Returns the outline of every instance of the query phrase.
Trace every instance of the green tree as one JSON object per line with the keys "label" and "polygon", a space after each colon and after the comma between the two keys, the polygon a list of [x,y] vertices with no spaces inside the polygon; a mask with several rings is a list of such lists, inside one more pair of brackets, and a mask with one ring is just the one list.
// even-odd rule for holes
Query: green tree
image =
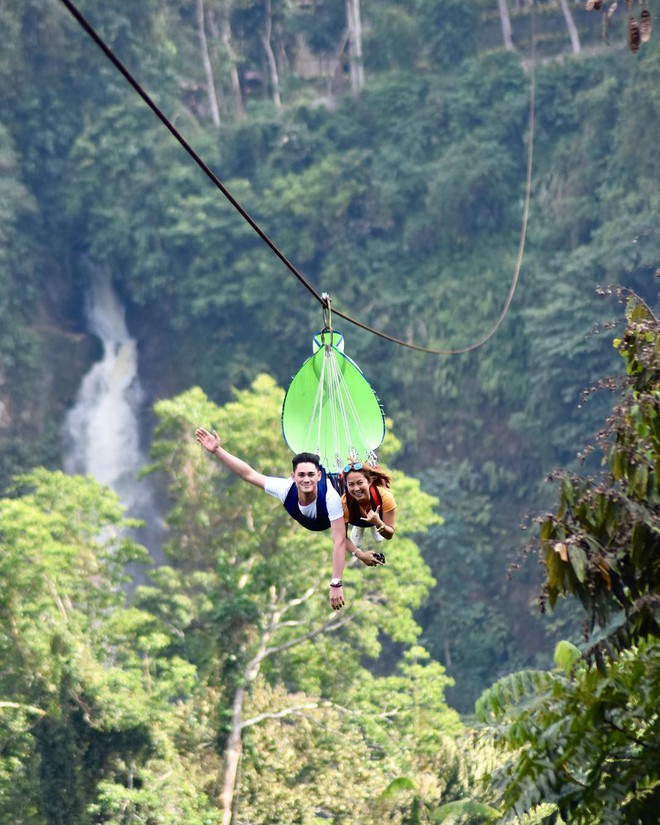
{"label": "green tree", "polygon": [[[499,314],[516,260],[527,153],[530,71],[517,53],[501,50],[501,30],[494,2],[364,1],[366,86],[359,100],[330,91],[331,79],[296,77],[291,44],[301,33],[314,53],[333,57],[344,38],[346,4],[317,0],[312,7],[274,0],[274,43],[282,84],[282,110],[269,103],[267,84],[250,99],[247,115],[239,120],[242,69],[267,73],[260,41],[266,4],[220,0],[97,4],[81,2],[81,8],[159,105],[315,287],[331,293],[335,307],[398,337],[433,346],[461,346],[478,338]],[[81,334],[89,262],[110,269],[140,343],[141,377],[153,396],[167,397],[202,381],[217,404],[265,371],[282,385],[309,350],[309,335],[320,323],[318,308],[226,204],[58,2],[0,3],[0,28],[6,36],[0,59],[0,99],[8,140],[2,138],[3,176],[1,297],[0,358],[22,367],[5,376],[0,393],[13,422],[0,449],[5,476],[39,462],[58,466],[60,421],[96,348]],[[603,415],[593,399],[578,412],[579,393],[609,368],[610,349],[603,335],[585,337],[601,315],[592,300],[594,287],[622,277],[650,302],[657,263],[658,159],[645,140],[658,132],[658,40],[654,38],[636,57],[616,51],[537,63],[533,200],[520,284],[505,323],[490,344],[469,355],[429,359],[348,327],[351,352],[375,383],[403,443],[397,465],[417,476],[428,470],[431,491],[448,499],[457,551],[452,568],[434,565],[449,543],[441,530],[419,540],[439,587],[417,622],[428,627],[425,645],[450,668],[434,606],[451,607],[452,627],[465,628],[464,644],[451,652],[458,697],[471,697],[500,673],[544,655],[526,611],[536,584],[534,570],[516,577],[513,598],[494,562],[515,552],[512,526],[543,497],[540,480],[554,465],[570,466],[576,450]],[[198,12],[204,5],[209,56],[224,118],[218,130],[208,118],[208,79],[200,55]],[[557,4],[536,4],[539,52],[558,38],[569,46]],[[529,6],[513,17],[515,47],[527,48]],[[168,598],[178,588],[167,578]]]}
{"label": "green tree", "polygon": [[247,728],[241,775],[239,818],[264,824],[285,819],[292,822],[312,822],[315,814],[323,813],[337,822],[345,820],[363,823],[427,821],[414,819],[437,806],[440,799],[446,800],[465,793],[468,782],[467,762],[459,751],[457,739],[462,730],[457,713],[445,705],[444,688],[449,682],[442,667],[417,645],[407,650],[393,676],[379,677],[364,673],[354,675],[339,701],[319,700],[308,694],[281,696],[281,691],[258,682],[249,703],[249,713],[258,723]]}
{"label": "green tree", "polygon": [[559,475],[560,497],[556,513],[548,515],[541,525],[541,544],[547,571],[546,588],[550,606],[554,605],[559,596],[572,593],[578,596],[587,615],[588,631],[619,648],[625,648],[649,636],[660,637],[660,608],[658,602],[660,575],[657,559],[659,549],[657,520],[660,506],[660,324],[650,308],[634,294],[627,299],[625,332],[613,342],[626,366],[625,388],[600,436],[600,444],[608,468],[600,478],[586,478],[566,473]]}
{"label": "green tree", "polygon": [[236,392],[236,400],[219,408],[197,387],[174,399],[157,402],[156,411],[159,421],[153,448],[154,467],[166,473],[173,504],[168,520],[172,533],[165,549],[174,566],[187,574],[180,579],[185,594],[198,587],[200,574],[207,580],[208,610],[195,621],[204,625],[208,685],[222,693],[226,724],[222,733],[225,764],[222,799],[226,822],[231,809],[246,720],[246,704],[260,675],[274,685],[282,681],[290,692],[299,690],[325,700],[340,701],[349,683],[361,672],[361,657],[377,657],[381,650],[380,634],[404,645],[414,643],[420,630],[413,616],[433,581],[411,537],[439,519],[433,509],[435,500],[420,490],[419,482],[394,471],[393,482],[401,512],[392,564],[376,570],[349,565],[344,576],[350,606],[340,614],[328,611],[329,537],[298,530],[283,509],[247,484],[216,467],[199,448],[192,435],[197,424],[213,425],[230,450],[270,476],[286,474],[289,460],[280,436],[279,419],[283,393],[270,378],[260,375],[248,390]]}
{"label": "green tree", "polygon": [[132,814],[157,817],[162,822],[212,822],[213,808],[208,810],[209,777],[199,764],[192,764],[187,750],[202,728],[203,709],[192,708],[195,668],[181,658],[164,655],[170,643],[170,630],[151,614],[127,604],[125,565],[146,562],[146,551],[126,536],[126,529],[135,525],[125,519],[115,494],[91,480],[38,470],[19,478],[11,497],[0,499],[0,575],[3,585],[0,595],[0,732],[4,744],[0,762],[0,810],[3,821],[47,825],[87,825],[101,812],[114,816],[112,822],[130,822]]}
{"label": "green tree", "polygon": [[632,646],[615,659],[606,661],[599,669],[580,659],[580,651],[574,647],[578,662],[566,666],[566,643],[559,643],[555,660],[565,663],[552,671],[523,671],[504,678],[483,694],[476,707],[479,718],[490,727],[496,742],[512,755],[491,776],[492,788],[508,817],[529,815],[538,804],[551,805],[564,821],[584,825],[595,822],[623,824],[653,822],[660,797],[658,770],[660,731],[658,720],[660,646],[655,638]]}
{"label": "green tree", "polygon": [[495,739],[515,752],[494,778],[507,810],[523,813],[539,802],[554,803],[564,819],[571,822],[645,823],[653,820],[660,800],[660,730],[657,709],[660,693],[658,658],[660,654],[660,582],[658,578],[658,522],[660,502],[660,323],[649,307],[634,294],[619,290],[627,299],[625,332],[613,342],[626,366],[621,395],[599,437],[606,469],[597,477],[583,477],[567,472],[557,474],[559,501],[556,511],[540,519],[540,549],[546,565],[546,596],[551,607],[561,595],[576,594],[586,614],[587,639],[583,652],[566,642],[558,644],[555,656],[557,668],[553,673],[524,671],[503,679],[481,697],[476,709],[482,720],[493,724]]}
{"label": "green tree", "polygon": [[35,219],[38,207],[22,180],[20,159],[9,130],[0,122],[0,162],[3,172],[0,182],[0,442],[1,448],[0,469],[0,489],[17,472],[24,467],[27,460],[27,445],[18,443],[15,437],[15,422],[26,409],[26,397],[30,392],[30,385],[38,373],[39,351],[36,337],[29,327],[35,301],[35,274],[37,254],[34,246],[30,244],[25,228]]}

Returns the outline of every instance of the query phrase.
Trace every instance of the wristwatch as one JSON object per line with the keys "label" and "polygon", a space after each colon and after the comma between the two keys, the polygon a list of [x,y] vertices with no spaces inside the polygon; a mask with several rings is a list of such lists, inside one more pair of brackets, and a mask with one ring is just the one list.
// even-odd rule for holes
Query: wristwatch
{"label": "wristwatch", "polygon": [[330,582],[330,586],[335,588],[342,587],[342,580],[339,578],[332,578]]}

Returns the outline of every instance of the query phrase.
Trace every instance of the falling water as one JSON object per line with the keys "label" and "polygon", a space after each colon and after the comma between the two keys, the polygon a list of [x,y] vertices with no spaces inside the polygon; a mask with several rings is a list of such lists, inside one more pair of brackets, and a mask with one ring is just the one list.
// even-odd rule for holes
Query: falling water
{"label": "falling water", "polygon": [[143,519],[146,526],[136,537],[151,550],[152,556],[156,555],[162,540],[162,522],[157,511],[153,489],[149,479],[138,480],[138,472],[147,461],[140,444],[139,416],[145,398],[139,379],[136,341],[130,336],[126,325],[125,313],[107,275],[95,273],[86,303],[87,328],[102,341],[104,355],[83,378],[75,404],[66,417],[64,425],[64,467],[66,472],[91,476],[116,492],[130,516]]}

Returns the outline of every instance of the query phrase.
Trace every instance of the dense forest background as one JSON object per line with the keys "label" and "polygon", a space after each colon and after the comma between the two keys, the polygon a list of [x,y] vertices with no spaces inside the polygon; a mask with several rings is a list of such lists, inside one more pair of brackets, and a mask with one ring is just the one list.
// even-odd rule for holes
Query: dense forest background
{"label": "dense forest background", "polygon": [[[6,632],[15,656],[38,673],[49,702],[68,709],[32,735],[31,721],[9,720],[17,747],[4,771],[27,765],[6,804],[17,822],[224,821],[202,797],[234,804],[235,822],[311,822],[320,809],[339,821],[423,821],[423,798],[461,799],[473,780],[454,738],[482,692],[498,679],[525,668],[551,668],[554,641],[583,638],[578,609],[570,603],[543,617],[537,602],[545,568],[523,555],[532,515],[550,506],[557,493],[545,478],[556,466],[575,470],[613,407],[613,393],[592,390],[600,380],[624,370],[611,340],[622,327],[624,308],[604,287],[621,283],[657,307],[660,161],[652,143],[660,131],[660,54],[656,35],[629,49],[629,9],[587,11],[584,3],[404,0],[187,0],[80,2],[78,6],[121,60],[262,229],[334,307],[386,333],[428,349],[465,349],[495,324],[512,282],[520,242],[534,85],[533,171],[530,215],[520,281],[504,322],[495,337],[473,352],[441,356],[415,352],[343,323],[347,349],[372,381],[391,423],[381,457],[394,470],[403,524],[382,594],[369,600],[371,628],[325,623],[320,604],[304,620],[318,629],[315,653],[284,654],[267,669],[257,657],[266,614],[283,633],[275,577],[292,575],[274,549],[292,546],[311,557],[288,599],[312,586],[311,554],[322,568],[329,548],[312,549],[276,515],[201,462],[191,443],[195,425],[216,425],[227,447],[266,472],[281,473],[289,457],[278,439],[280,393],[307,355],[323,317],[319,306],[207,179],[57,0],[0,4],[4,45],[0,55],[0,485],[6,498],[50,513],[57,499],[81,553],[95,527],[118,526],[121,517],[103,489],[57,474],[68,463],[64,426],[86,373],[103,353],[85,310],[93,282],[108,278],[125,310],[142,386],[139,451],[151,452],[163,533],[157,551],[164,564],[143,589],[122,582],[122,562],[145,565],[139,548],[120,538],[103,571],[79,559],[78,602],[116,619],[78,619],[82,642],[50,639],[43,649]],[[335,706],[342,688],[372,723],[350,720],[352,749],[362,771],[378,751],[383,785],[360,784],[343,763],[334,779],[358,808],[338,807],[330,779],[313,812],[292,778],[295,748],[309,755],[309,770],[321,777],[343,760],[332,732],[347,724]],[[407,767],[395,763],[373,720],[395,692],[406,695],[420,672],[437,714],[426,742],[415,717],[398,734],[416,754]],[[126,811],[172,806],[154,779],[166,766],[177,775],[188,808],[169,819],[129,819]],[[329,714],[323,729],[305,716],[273,764],[278,711],[314,706]],[[44,618],[58,559],[42,580],[35,564],[34,601],[20,615]],[[53,796],[47,768],[64,754],[76,794]],[[128,665],[107,684],[91,661],[105,647]],[[158,658],[159,700],[149,700],[140,676],[144,655]],[[149,762],[137,785],[125,779],[154,744],[159,729],[161,767]],[[236,723],[236,697],[244,690],[261,725]],[[410,803],[393,813],[384,789],[396,775]],[[124,685],[137,705],[93,711]],[[29,537],[42,526],[10,509],[4,514]],[[280,790],[264,797],[259,773],[276,769]],[[71,672],[48,663],[48,651],[77,663]],[[255,535],[239,524],[242,506],[260,526]],[[260,560],[243,571],[234,549]],[[98,577],[115,594],[111,605],[96,589]],[[176,696],[182,700],[176,725],[166,713]],[[10,701],[23,691],[17,680],[3,687]],[[201,504],[210,514],[204,524],[188,515]],[[263,549],[269,519],[277,525],[268,551]],[[248,575],[254,591],[230,595]],[[136,597],[130,614],[121,599],[127,588]],[[235,753],[231,783],[221,761]],[[45,814],[39,793],[56,800]],[[453,767],[438,780],[438,760]]]}

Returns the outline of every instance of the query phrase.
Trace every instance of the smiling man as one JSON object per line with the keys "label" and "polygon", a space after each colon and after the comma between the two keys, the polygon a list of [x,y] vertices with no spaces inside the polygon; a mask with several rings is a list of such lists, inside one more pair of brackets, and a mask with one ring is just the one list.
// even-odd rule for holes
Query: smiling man
{"label": "smiling man", "polygon": [[[320,531],[330,529],[333,541],[332,577],[330,584],[330,603],[333,609],[338,610],[345,604],[341,577],[344,569],[347,544],[343,505],[340,496],[326,480],[321,468],[318,456],[312,453],[300,453],[292,458],[293,470],[289,478],[270,477],[258,472],[243,460],[236,457],[223,448],[215,431],[211,432],[199,427],[196,431],[196,439],[206,450],[217,458],[233,473],[245,481],[259,487],[282,502],[289,515],[309,530]],[[349,542],[352,550],[359,559],[359,551]]]}

